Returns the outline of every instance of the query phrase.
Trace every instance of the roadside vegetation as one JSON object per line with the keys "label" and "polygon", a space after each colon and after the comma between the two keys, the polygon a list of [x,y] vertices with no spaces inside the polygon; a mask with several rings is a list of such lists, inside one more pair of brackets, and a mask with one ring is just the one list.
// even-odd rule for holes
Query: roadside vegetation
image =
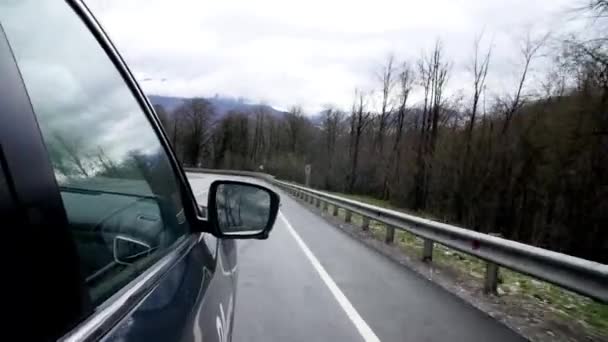
{"label": "roadside vegetation", "polygon": [[[578,322],[593,335],[608,338],[608,305],[602,304],[585,297],[532,277],[501,267],[499,279],[498,296],[506,300],[513,299],[526,302],[551,314],[558,316],[563,320]],[[485,262],[478,258],[448,248],[439,244],[435,244],[433,252],[433,263],[441,268],[448,268],[457,272],[459,276],[469,278],[482,287],[485,275]],[[413,258],[421,258],[423,247],[423,240],[406,231],[396,230],[395,235],[395,243],[403,253]],[[370,197],[335,193],[337,195],[373,205],[395,210],[399,210],[386,201],[378,200]],[[384,224],[376,221],[370,221],[369,230],[374,238],[380,241],[384,240],[386,232]],[[354,226],[362,226],[362,217],[353,213],[351,221]],[[344,219],[345,211],[339,208],[338,217]],[[416,213],[419,216],[431,218],[420,213]]]}
{"label": "roadside vegetation", "polygon": [[234,111],[217,118],[213,107],[206,99],[192,99],[170,113],[157,106],[157,111],[179,158],[187,166],[265,171],[282,179],[305,183],[304,165],[311,165],[310,185],[316,188],[372,198],[375,203],[401,208],[415,214],[423,213],[437,219],[484,233],[499,233],[505,238],[608,264],[608,152],[608,6],[606,0],[581,0],[579,9],[568,12],[564,19],[574,16],[588,19],[584,28],[557,35],[530,30],[517,36],[509,73],[515,77],[510,81],[494,68],[492,56],[494,45],[490,36],[482,33],[470,39],[468,75],[458,75],[459,84],[454,84],[453,62],[440,38],[413,60],[389,55],[369,78],[375,80],[376,89],[354,90],[350,109],[329,105],[320,113],[305,113],[298,105],[281,114],[270,112],[267,106],[260,106],[247,113]]}
{"label": "roadside vegetation", "polygon": [[[453,85],[453,63],[440,38],[415,59],[401,59],[390,54],[372,76],[377,88],[362,90],[353,84],[352,106],[344,109],[328,104],[321,113],[305,113],[297,105],[281,116],[269,111],[267,106],[258,106],[251,112],[232,111],[219,119],[206,99],[192,99],[168,114],[162,107],[155,108],[179,158],[185,166],[263,171],[282,179],[341,194],[357,200],[464,227],[484,233],[498,233],[506,238],[603,263],[608,263],[608,40],[608,0],[583,0],[580,7],[567,14],[588,19],[585,28],[558,35],[530,30],[518,36],[516,53],[509,73],[515,76],[512,82],[505,81],[492,65],[493,41],[482,33],[470,39],[468,74],[465,83]],[[608,335],[608,307],[554,286],[502,268],[498,296],[511,299],[524,298],[558,316],[580,323],[603,336]],[[481,281],[484,276],[484,263],[480,260],[436,245],[433,258],[436,264]],[[422,240],[400,230],[396,235],[396,244],[406,253],[418,256],[422,249]],[[372,221],[369,232],[379,239],[384,239],[384,228]],[[313,167],[310,179],[305,179],[305,165]],[[360,218],[353,214],[353,222],[360,225]],[[495,87],[498,81],[505,86]]]}

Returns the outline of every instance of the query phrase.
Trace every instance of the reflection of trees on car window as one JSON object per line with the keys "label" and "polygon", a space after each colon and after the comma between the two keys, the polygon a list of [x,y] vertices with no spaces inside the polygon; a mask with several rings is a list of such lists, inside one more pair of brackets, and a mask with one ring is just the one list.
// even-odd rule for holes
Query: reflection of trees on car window
{"label": "reflection of trees on car window", "polygon": [[50,136],[49,151],[56,175],[60,185],[87,188],[86,184],[95,182],[95,178],[112,178],[130,180],[136,180],[144,178],[143,171],[148,167],[155,167],[155,161],[162,163],[157,154],[161,153],[160,148],[147,154],[139,150],[127,151],[121,160],[110,157],[102,146],[98,146],[87,151],[82,148],[81,138],[55,134]]}
{"label": "reflection of trees on car window", "polygon": [[[0,1],[0,22],[18,67],[52,163],[72,236],[77,248],[92,300],[98,304],[144,270],[146,265],[162,256],[175,241],[189,231],[181,202],[181,192],[170,162],[148,118],[115,66],[84,24],[65,3],[50,1],[24,1]],[[145,253],[141,253],[142,246],[146,246]]]}
{"label": "reflection of trees on car window", "polygon": [[[70,20],[53,20],[52,29],[41,29],[42,25],[36,15],[23,16],[23,13],[44,13],[45,18],[65,18],[65,9],[46,2],[24,1],[2,5],[2,24],[10,43],[29,95],[48,149],[58,182],[62,185],[86,184],[83,179],[101,177],[143,180],[143,174],[138,167],[137,156],[155,156],[161,149],[159,142],[137,103],[110,61],[87,31],[78,27],[81,23]],[[70,33],[57,40],[58,32]]]}

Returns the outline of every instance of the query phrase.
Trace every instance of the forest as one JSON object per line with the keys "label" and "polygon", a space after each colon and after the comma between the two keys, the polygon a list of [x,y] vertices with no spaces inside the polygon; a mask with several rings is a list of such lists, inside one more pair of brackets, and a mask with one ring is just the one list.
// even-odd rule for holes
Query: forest
{"label": "forest", "polygon": [[555,35],[530,31],[518,40],[518,57],[512,68],[517,80],[510,89],[491,89],[489,80],[493,77],[493,45],[483,33],[471,38],[467,84],[450,84],[454,65],[440,38],[430,50],[421,52],[418,59],[405,61],[389,55],[373,77],[377,85],[373,90],[354,89],[351,107],[347,108],[328,105],[315,117],[296,105],[283,115],[269,113],[267,107],[259,106],[248,112],[231,111],[219,118],[210,102],[202,98],[189,99],[171,113],[156,105],[156,111],[179,158],[185,166],[263,171],[282,179],[304,183],[304,165],[312,166],[311,186],[323,190],[364,195],[385,200],[407,211],[485,233],[498,233],[507,238],[608,264],[608,38],[607,34],[608,0],[592,0],[577,13],[588,21],[584,34]]}

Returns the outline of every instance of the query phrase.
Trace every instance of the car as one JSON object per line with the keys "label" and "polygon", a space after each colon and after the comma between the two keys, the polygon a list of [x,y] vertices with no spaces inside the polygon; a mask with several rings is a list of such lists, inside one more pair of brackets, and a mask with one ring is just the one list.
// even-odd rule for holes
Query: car
{"label": "car", "polygon": [[273,226],[281,202],[278,193],[259,185],[218,179],[209,187],[207,203],[199,204],[149,102],[123,60],[86,6],[80,1],[2,1],[0,5],[0,195],[0,214],[4,231],[5,273],[5,334],[16,333],[14,340],[122,341],[230,341],[233,327],[237,273],[236,239],[266,239]]}

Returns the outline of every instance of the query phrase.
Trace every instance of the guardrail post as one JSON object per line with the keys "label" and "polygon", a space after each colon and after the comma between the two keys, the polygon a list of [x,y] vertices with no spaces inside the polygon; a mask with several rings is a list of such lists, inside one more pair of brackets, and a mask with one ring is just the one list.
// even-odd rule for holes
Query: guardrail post
{"label": "guardrail post", "polygon": [[327,211],[328,209],[328,202],[324,201],[322,203],[322,211]]}
{"label": "guardrail post", "polygon": [[497,294],[498,276],[499,270],[497,264],[490,262],[486,262],[486,271],[484,289],[485,294]]}
{"label": "guardrail post", "polygon": [[315,206],[318,208],[320,208],[321,204],[321,200],[318,198],[316,198],[316,201]]}
{"label": "guardrail post", "polygon": [[332,216],[337,216],[338,214],[338,209],[339,209],[337,205],[333,205],[332,214]]}
{"label": "guardrail post", "polygon": [[424,239],[423,246],[422,257],[422,261],[426,262],[430,262],[432,261],[433,251],[434,244],[432,240],[426,239]]}
{"label": "guardrail post", "polygon": [[387,225],[386,226],[386,230],[385,243],[390,244],[394,243],[395,229],[393,226]]}
{"label": "guardrail post", "polygon": [[346,209],[344,209],[345,211],[345,223],[351,223],[352,213],[352,212]]}
{"label": "guardrail post", "polygon": [[369,230],[370,219],[368,217],[364,216],[362,216],[362,225],[361,227],[363,231],[365,231]]}
{"label": "guardrail post", "polygon": [[[486,264],[486,271],[484,285],[484,292],[487,294],[497,294],[497,288],[499,276],[499,268],[497,264],[488,261]],[[488,235],[494,236],[501,237],[501,234],[497,233],[491,233]]]}

